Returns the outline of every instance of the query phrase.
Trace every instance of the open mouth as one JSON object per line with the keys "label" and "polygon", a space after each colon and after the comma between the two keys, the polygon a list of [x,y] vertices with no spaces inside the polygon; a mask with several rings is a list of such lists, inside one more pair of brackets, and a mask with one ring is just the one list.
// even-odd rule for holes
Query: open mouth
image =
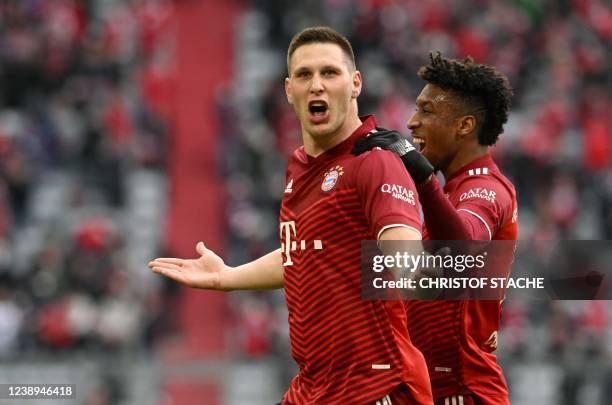
{"label": "open mouth", "polygon": [[425,139],[413,135],[412,141],[413,143],[414,144],[418,146],[420,152],[423,152],[424,148],[425,150],[426,144]]}
{"label": "open mouth", "polygon": [[326,102],[322,101],[313,101],[309,102],[308,107],[309,113],[315,117],[321,117],[325,116],[328,111],[328,106]]}

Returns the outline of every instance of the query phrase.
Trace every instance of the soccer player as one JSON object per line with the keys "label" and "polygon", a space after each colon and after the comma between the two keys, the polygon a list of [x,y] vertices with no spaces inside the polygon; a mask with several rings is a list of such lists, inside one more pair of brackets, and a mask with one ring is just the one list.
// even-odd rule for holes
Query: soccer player
{"label": "soccer player", "polygon": [[[356,69],[352,47],[345,37],[328,27],[313,27],[298,33],[290,43],[287,56],[288,77],[285,81],[286,96],[300,120],[303,146],[295,151],[288,164],[280,215],[280,232],[281,248],[245,265],[231,268],[201,242],[197,244],[198,259],[157,258],[149,264],[152,270],[190,287],[223,290],[284,288],[288,309],[292,354],[299,366],[299,373],[292,381],[282,404],[433,404],[427,367],[421,353],[415,349],[409,338],[405,308],[401,301],[365,300],[361,298],[360,255],[361,241],[367,239],[392,240],[420,240],[422,227],[414,183],[407,175],[400,159],[392,152],[378,149],[355,157],[351,152],[357,140],[376,130],[375,117],[358,117],[357,101],[362,85],[361,73]],[[409,198],[388,192],[386,185],[402,189]]]}
{"label": "soccer player", "polygon": [[[395,151],[401,158],[416,184],[424,215],[424,239],[439,240],[516,240],[518,235],[517,204],[514,186],[500,171],[489,153],[489,147],[495,144],[507,120],[512,94],[507,78],[493,67],[474,63],[470,58],[460,61],[444,58],[439,53],[431,56],[431,63],[419,69],[418,75],[427,82],[416,101],[416,111],[408,123],[415,144],[420,145],[420,154],[396,131],[381,131],[361,140],[356,146],[354,153],[358,154],[376,147]],[[458,301],[408,301],[407,306],[410,336],[415,345],[422,351],[428,363],[435,403],[440,405],[509,404],[507,385],[501,369],[492,353],[496,348],[502,306],[500,301]],[[441,171],[446,181],[443,189],[433,174],[435,169]]]}

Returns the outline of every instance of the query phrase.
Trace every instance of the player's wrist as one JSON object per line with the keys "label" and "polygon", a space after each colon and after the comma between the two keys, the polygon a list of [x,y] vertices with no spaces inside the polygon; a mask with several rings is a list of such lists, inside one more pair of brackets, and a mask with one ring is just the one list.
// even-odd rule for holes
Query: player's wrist
{"label": "player's wrist", "polygon": [[419,184],[420,186],[424,186],[428,184],[432,181],[433,175],[433,173],[429,175],[424,181]]}
{"label": "player's wrist", "polygon": [[214,272],[213,287],[214,290],[227,292],[232,291],[235,289],[232,285],[234,276],[235,276],[235,272],[236,268],[232,267],[226,265],[224,269],[219,272],[215,273]]}
{"label": "player's wrist", "polygon": [[404,154],[400,156],[401,160],[417,186],[424,184],[430,180],[434,172],[434,169],[430,162],[419,152],[415,149],[408,149]]}

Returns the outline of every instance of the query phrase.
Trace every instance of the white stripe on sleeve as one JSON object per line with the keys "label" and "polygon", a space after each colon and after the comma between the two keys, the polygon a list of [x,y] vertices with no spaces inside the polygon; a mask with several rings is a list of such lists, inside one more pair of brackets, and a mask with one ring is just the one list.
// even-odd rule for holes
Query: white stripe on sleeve
{"label": "white stripe on sleeve", "polygon": [[492,238],[492,233],[487,223],[481,216],[476,213],[472,211],[467,209],[462,208],[457,211],[464,211],[469,213],[473,215],[479,219],[483,222],[489,234],[489,240],[493,239]]}
{"label": "white stripe on sleeve", "polygon": [[377,236],[377,239],[380,239],[380,237],[385,230],[396,227],[405,227],[413,230],[417,232],[421,238],[422,240],[422,236],[421,231],[411,226],[403,224],[391,224],[383,227],[379,232]]}

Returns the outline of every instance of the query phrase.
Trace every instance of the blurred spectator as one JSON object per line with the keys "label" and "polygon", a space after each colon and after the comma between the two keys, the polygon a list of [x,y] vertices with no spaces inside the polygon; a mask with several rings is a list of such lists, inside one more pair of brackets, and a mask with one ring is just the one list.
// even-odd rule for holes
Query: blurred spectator
{"label": "blurred spectator", "polygon": [[53,349],[73,350],[86,346],[114,350],[144,341],[148,323],[161,316],[158,311],[149,317],[145,304],[146,294],[159,295],[158,291],[147,292],[134,282],[127,244],[125,224],[120,219],[131,214],[125,180],[133,171],[162,166],[165,140],[172,117],[170,92],[173,70],[172,3],[168,0],[138,0],[99,2],[72,0],[31,1],[10,0],[0,3],[0,163],[0,346],[0,356],[21,351]]}
{"label": "blurred spectator", "polygon": [[0,287],[0,358],[5,357],[13,353],[17,346],[17,341],[23,320],[23,312],[12,298],[12,294],[4,287]]}

